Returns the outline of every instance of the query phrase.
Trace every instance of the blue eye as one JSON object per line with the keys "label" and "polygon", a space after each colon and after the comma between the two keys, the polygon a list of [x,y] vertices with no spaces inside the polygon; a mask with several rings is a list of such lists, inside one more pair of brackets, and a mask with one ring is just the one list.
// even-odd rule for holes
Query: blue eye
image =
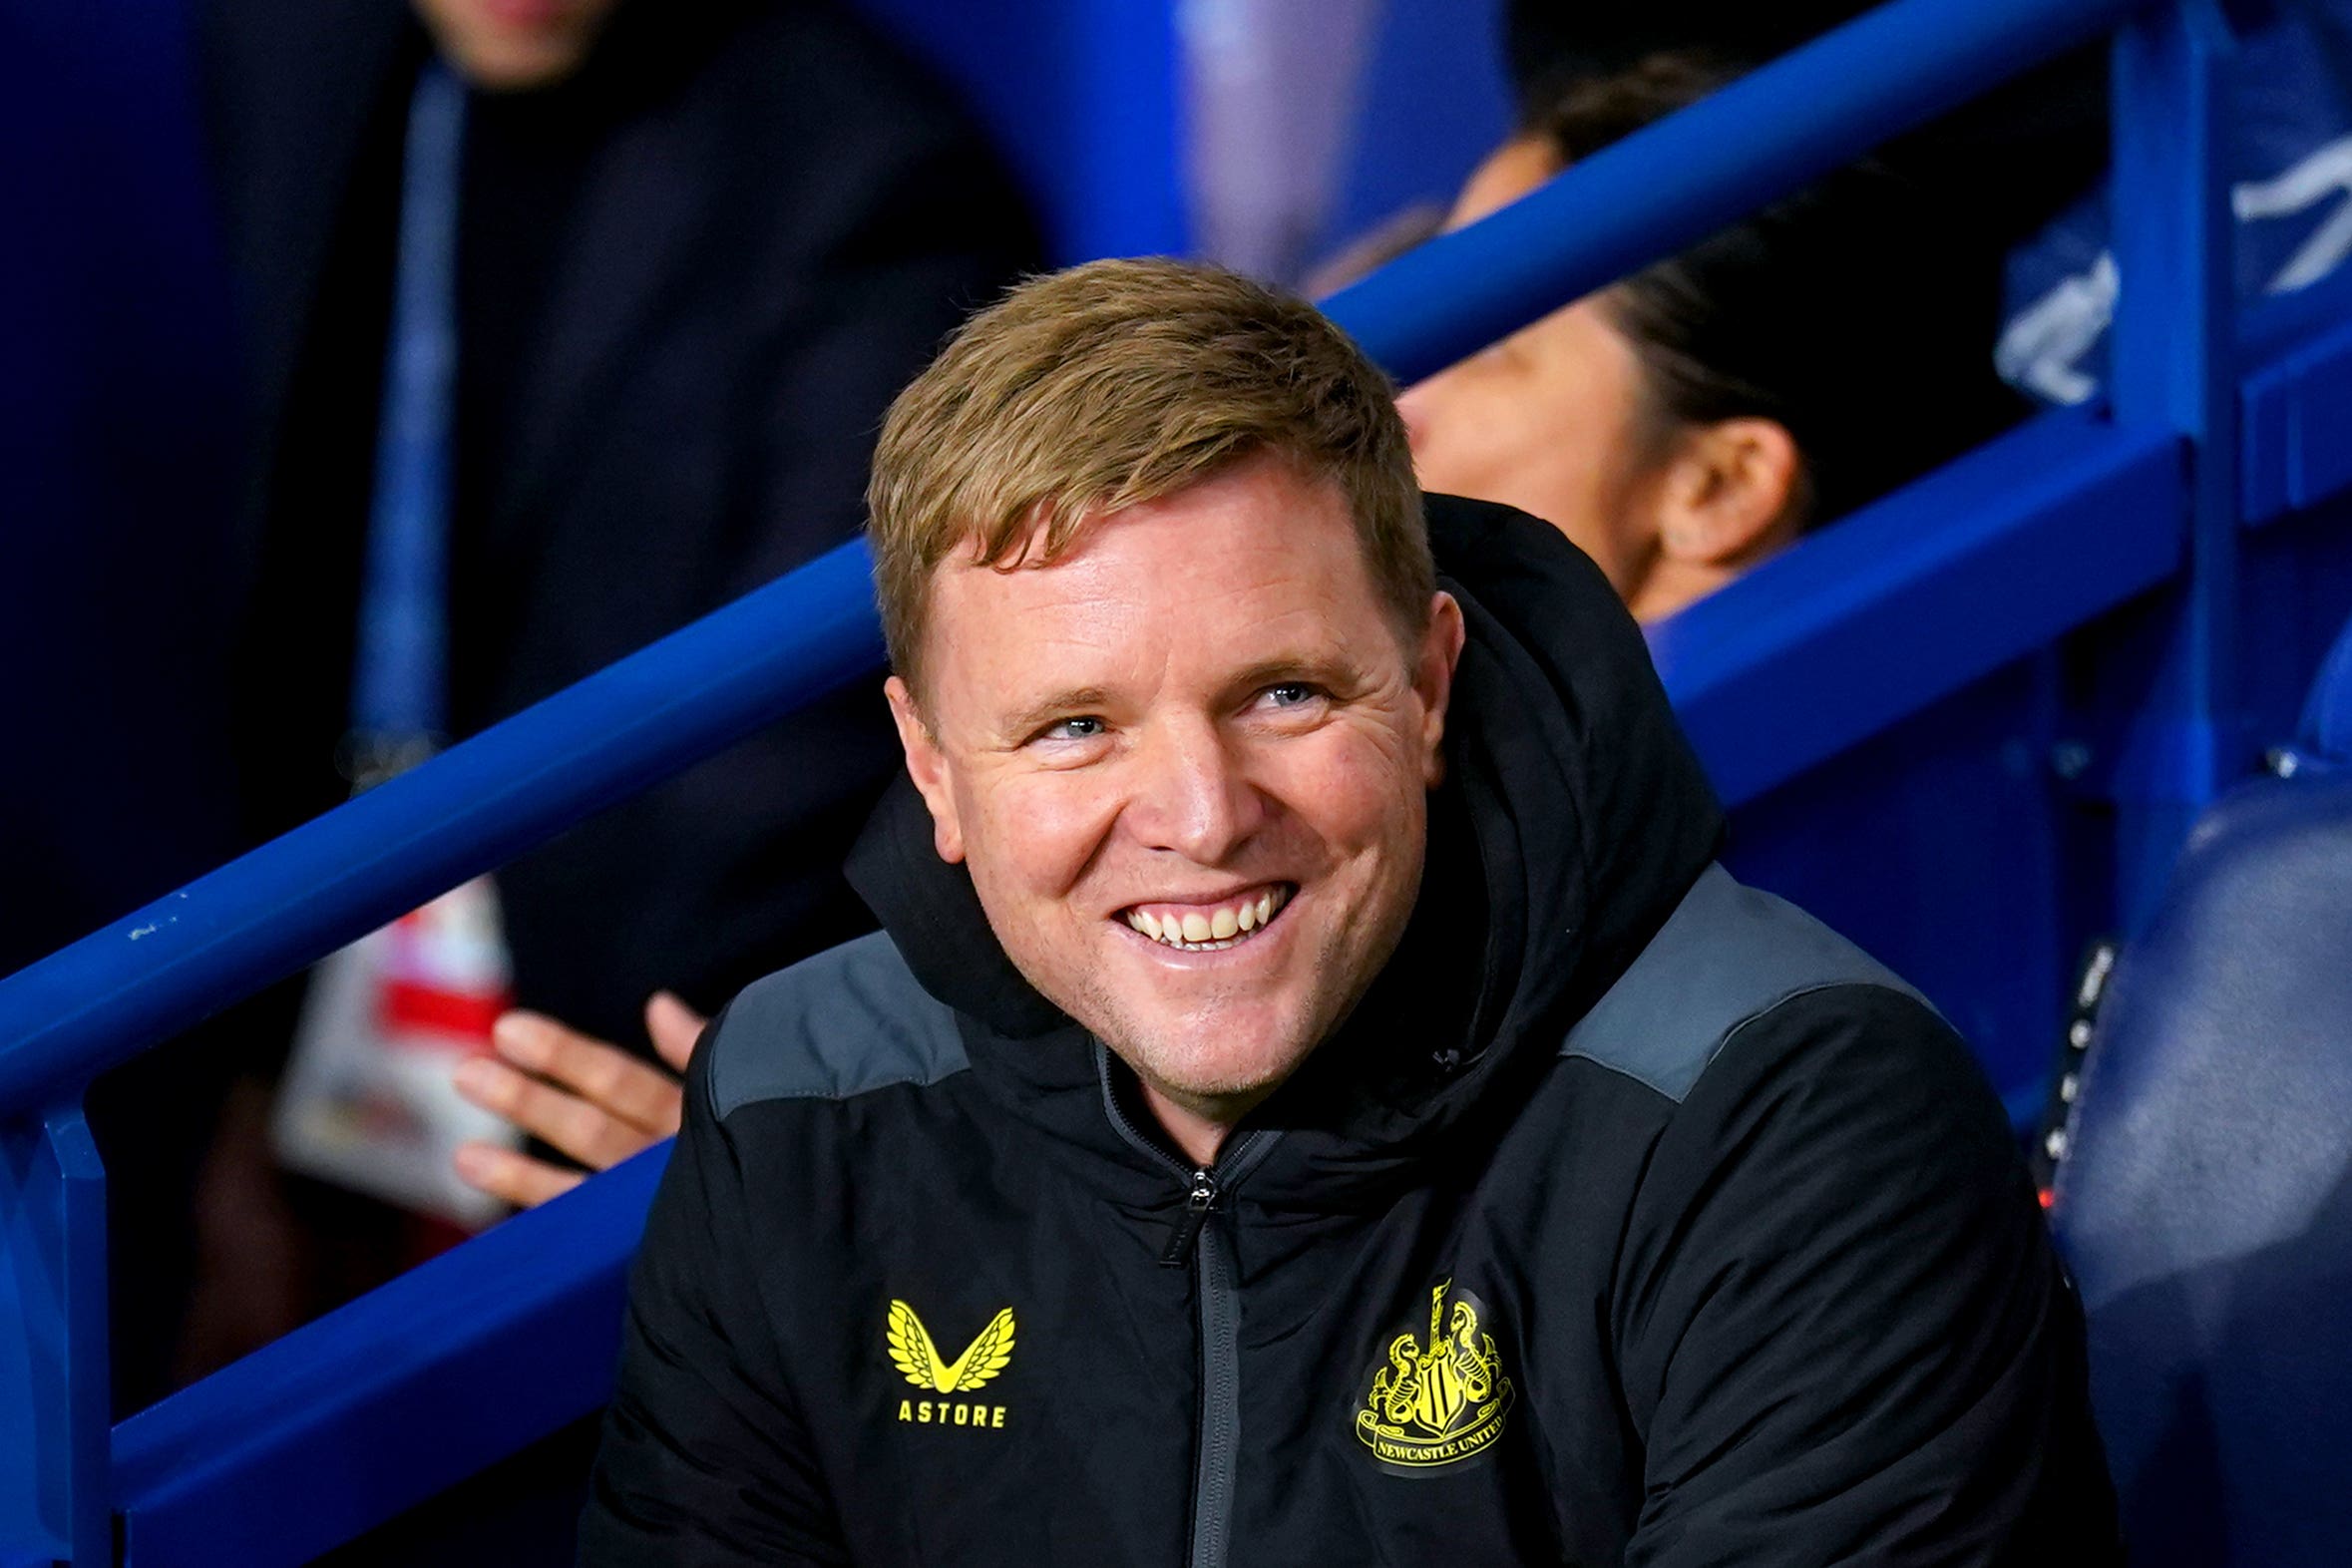
{"label": "blue eye", "polygon": [[1320,694],[1318,688],[1303,682],[1284,682],[1266,688],[1265,694],[1278,708],[1298,706],[1314,700]]}
{"label": "blue eye", "polygon": [[1090,716],[1078,716],[1054,722],[1040,731],[1040,739],[1079,740],[1093,738],[1105,732],[1105,726],[1101,718]]}

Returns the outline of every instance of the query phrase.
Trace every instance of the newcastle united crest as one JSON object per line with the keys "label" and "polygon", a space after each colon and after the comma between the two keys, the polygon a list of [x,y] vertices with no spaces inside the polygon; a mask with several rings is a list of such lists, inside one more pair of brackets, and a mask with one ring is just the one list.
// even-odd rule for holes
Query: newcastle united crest
{"label": "newcastle united crest", "polygon": [[1450,1278],[1431,1290],[1427,1339],[1419,1343],[1411,1332],[1397,1336],[1387,1347],[1386,1365],[1375,1370],[1366,1406],[1356,1414],[1356,1433],[1383,1465],[1416,1472],[1460,1462],[1487,1450],[1501,1434],[1514,1398],[1513,1384],[1503,1372],[1494,1339],[1481,1331],[1482,1305],[1466,1292],[1453,1292]]}

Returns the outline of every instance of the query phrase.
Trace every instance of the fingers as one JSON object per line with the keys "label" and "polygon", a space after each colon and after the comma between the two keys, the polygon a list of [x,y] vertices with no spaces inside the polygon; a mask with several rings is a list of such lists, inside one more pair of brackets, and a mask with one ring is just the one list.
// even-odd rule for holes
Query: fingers
{"label": "fingers", "polygon": [[471,1185],[519,1207],[534,1207],[579,1185],[585,1178],[580,1172],[563,1170],[544,1161],[486,1143],[469,1141],[456,1149],[453,1162],[459,1177]]}
{"label": "fingers", "polygon": [[565,1087],[539,1080],[493,1058],[475,1057],[460,1064],[455,1075],[456,1086],[465,1098],[497,1114],[591,1169],[602,1170],[652,1144],[663,1134],[615,1115]]}
{"label": "fingers", "polygon": [[509,1061],[545,1079],[607,1116],[629,1124],[650,1135],[638,1144],[675,1134],[680,1122],[681,1094],[675,1079],[616,1047],[581,1033],[543,1015],[519,1010],[504,1014],[493,1028],[493,1041],[498,1053]]}
{"label": "fingers", "polygon": [[669,990],[661,990],[648,999],[644,1011],[646,1028],[658,1055],[679,1074],[685,1072],[693,1048],[708,1020]]}

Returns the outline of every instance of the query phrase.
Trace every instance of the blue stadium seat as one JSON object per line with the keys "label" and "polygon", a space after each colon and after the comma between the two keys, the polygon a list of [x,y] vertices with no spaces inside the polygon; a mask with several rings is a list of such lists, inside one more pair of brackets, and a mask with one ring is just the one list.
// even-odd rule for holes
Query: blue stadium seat
{"label": "blue stadium seat", "polygon": [[2339,1565],[2352,1551],[2352,626],[2324,664],[2294,749],[2280,754],[2279,776],[2248,783],[2216,803],[2190,837],[2154,924],[2121,958],[2102,1006],[2059,1172],[2052,1214],[2088,1310],[2094,1390],[2136,1565]]}

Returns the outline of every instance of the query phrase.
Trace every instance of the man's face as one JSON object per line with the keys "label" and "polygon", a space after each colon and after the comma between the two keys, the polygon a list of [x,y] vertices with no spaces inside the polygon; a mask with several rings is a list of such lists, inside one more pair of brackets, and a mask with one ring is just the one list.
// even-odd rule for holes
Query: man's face
{"label": "man's face", "polygon": [[580,69],[618,0],[415,0],[416,8],[441,54],[472,86],[491,92],[513,92],[554,85]]}
{"label": "man's face", "polygon": [[1229,1120],[1283,1081],[1339,1023],[1392,953],[1416,895],[1424,854],[1426,791],[1439,779],[1442,720],[1463,624],[1450,596],[1436,594],[1427,628],[1404,640],[1377,596],[1342,492],[1261,455],[1177,495],[1101,519],[1054,565],[1000,571],[953,556],[932,579],[921,712],[900,680],[889,686],[912,774],[932,810],[940,854],[967,863],[992,932],[1030,983],[1118,1052],[1151,1088],[1197,1113]]}

